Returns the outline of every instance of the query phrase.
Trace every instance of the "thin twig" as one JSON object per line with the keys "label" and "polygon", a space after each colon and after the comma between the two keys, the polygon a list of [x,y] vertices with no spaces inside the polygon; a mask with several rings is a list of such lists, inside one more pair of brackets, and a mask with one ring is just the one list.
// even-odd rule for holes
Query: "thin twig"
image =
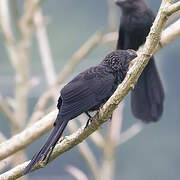
{"label": "thin twig", "polygon": [[44,70],[47,82],[49,86],[52,86],[55,82],[56,77],[55,70],[53,62],[53,60],[49,44],[48,39],[47,32],[46,30],[44,21],[41,8],[38,8],[35,13],[34,16],[34,22],[36,29],[36,34],[39,46],[40,53],[41,57],[41,60]]}
{"label": "thin twig", "polygon": [[107,0],[108,8],[108,24],[109,30],[110,32],[115,31],[117,23],[117,17],[116,6],[113,0]]}
{"label": "thin twig", "polygon": [[27,128],[20,133],[12,137],[8,140],[0,144],[0,160],[1,160],[7,157],[20,150],[25,148],[26,146],[30,144],[44,134],[49,131],[52,127],[53,123],[55,120],[57,113],[57,111],[55,110],[53,111],[44,117],[39,121],[35,123],[31,126]]}
{"label": "thin twig", "polygon": [[103,162],[102,167],[99,174],[99,179],[109,180],[110,179],[114,179],[114,173],[116,160],[115,157],[115,150],[118,142],[120,138],[121,131],[122,125],[122,118],[123,108],[123,104],[124,103],[120,104],[119,105],[114,111],[112,115],[112,121],[107,132],[106,145],[103,150]]}
{"label": "thin twig", "polygon": [[74,53],[72,57],[65,66],[62,70],[58,75],[57,81],[56,84],[61,84],[68,75],[72,72],[74,68],[82,59],[86,57],[91,50],[96,47],[101,40],[102,36],[102,33],[98,32],[97,32],[91,36],[81,47],[79,50]]}
{"label": "thin twig", "polygon": [[168,14],[168,16],[169,16],[176,12],[180,10],[180,1],[177,2],[169,6],[166,10]]}
{"label": "thin twig", "polygon": [[16,126],[16,122],[13,115],[14,112],[9,108],[6,102],[2,97],[0,94],[0,109],[4,114],[7,118],[12,125],[13,123],[13,126]]}
{"label": "thin twig", "polygon": [[70,166],[70,165],[66,167],[67,172],[72,175],[72,176],[78,180],[88,180],[88,176],[87,178],[86,174],[84,174],[84,172],[77,168],[73,166]]}
{"label": "thin twig", "polygon": [[[93,179],[97,179],[98,175],[98,167],[97,163],[96,158],[95,158],[93,153],[89,147],[88,143],[85,141],[84,141],[78,145],[78,149],[80,153],[86,162],[87,164],[88,165],[93,177]],[[72,134],[74,132],[78,129],[77,123],[74,121],[72,121],[68,126],[68,128]]]}
{"label": "thin twig", "polygon": [[142,123],[139,122],[134,124],[124,132],[122,132],[120,139],[118,142],[118,145],[120,145],[126,142],[137,135],[138,134],[142,131],[143,127]]}
{"label": "thin twig", "polygon": [[[9,166],[11,162],[12,158],[10,155],[9,157],[8,157],[5,159],[1,161],[0,162],[0,172],[4,170],[6,168],[8,167],[6,166]],[[6,137],[0,132],[0,143],[4,142],[5,140],[6,142]]]}
{"label": "thin twig", "polygon": [[[161,35],[161,45],[164,47],[165,46],[176,39],[180,36],[180,19],[179,19],[176,21],[164,30]],[[156,50],[156,51],[160,49],[159,45],[157,49]]]}

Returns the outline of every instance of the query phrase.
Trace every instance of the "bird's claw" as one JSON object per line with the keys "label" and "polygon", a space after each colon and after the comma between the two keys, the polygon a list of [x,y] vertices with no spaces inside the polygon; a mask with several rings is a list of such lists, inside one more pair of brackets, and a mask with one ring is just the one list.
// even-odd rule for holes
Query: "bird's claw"
{"label": "bird's claw", "polygon": [[90,121],[91,123],[93,119],[92,117],[91,117],[90,116],[84,128],[85,130],[88,126]]}

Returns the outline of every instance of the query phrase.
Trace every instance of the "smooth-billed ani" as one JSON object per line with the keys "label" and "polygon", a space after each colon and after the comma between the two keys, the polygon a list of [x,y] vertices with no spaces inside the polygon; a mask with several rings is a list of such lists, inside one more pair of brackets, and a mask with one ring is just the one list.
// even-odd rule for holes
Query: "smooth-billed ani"
{"label": "smooth-billed ani", "polygon": [[35,165],[42,160],[47,159],[47,162],[57,142],[61,136],[65,128],[70,120],[85,112],[87,115],[89,111],[94,111],[99,109],[99,107],[103,105],[115,91],[118,85],[122,82],[125,77],[130,61],[137,56],[135,50],[116,50],[107,55],[101,63],[96,66],[89,68],[83,72],[79,74],[72,80],[62,88],[58,102],[57,107],[59,112],[55,121],[53,130],[44,145],[41,149],[32,159],[24,171],[24,174],[28,173]]}
{"label": "smooth-billed ani", "polygon": [[[163,110],[164,92],[162,84],[155,64],[154,57],[152,56],[148,64],[145,68],[140,77],[134,89],[131,93],[131,103],[132,111],[135,117],[145,122],[154,122],[158,121],[162,114]],[[122,12],[120,21],[119,36],[117,45],[117,49],[132,49],[136,50],[144,43],[147,36],[154,20],[154,16],[151,10],[148,6],[144,0],[116,0],[116,4],[121,8]]]}

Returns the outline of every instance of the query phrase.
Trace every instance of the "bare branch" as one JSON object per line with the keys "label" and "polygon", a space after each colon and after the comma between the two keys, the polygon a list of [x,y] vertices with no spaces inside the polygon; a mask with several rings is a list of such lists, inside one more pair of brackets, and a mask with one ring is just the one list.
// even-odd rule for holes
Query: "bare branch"
{"label": "bare branch", "polygon": [[112,121],[110,125],[107,133],[106,144],[106,145],[103,150],[103,164],[101,170],[99,174],[100,174],[99,179],[109,180],[110,179],[114,179],[115,161],[115,149],[120,138],[120,134],[122,125],[122,116],[123,104],[119,104],[119,105],[114,111],[112,115]]}
{"label": "bare branch", "polygon": [[[7,169],[7,167],[11,162],[12,158],[11,160],[11,156],[1,161],[0,162],[0,171],[3,171],[6,167]],[[0,131],[0,143],[1,143],[6,140],[6,138]]]}
{"label": "bare branch", "polygon": [[19,17],[19,12],[18,7],[17,0],[12,0],[14,1],[9,1],[10,5],[11,9],[10,7],[11,11],[11,17],[14,22],[15,26],[15,29],[18,37],[17,40],[19,37],[19,25],[18,21]]}
{"label": "bare branch", "polygon": [[[180,36],[180,19],[177,20],[177,21],[172,24],[163,31],[161,35],[161,43],[163,47],[165,46],[176,39],[177,39],[178,36]],[[157,50],[161,48],[159,46]]]}
{"label": "bare branch", "polygon": [[142,131],[143,127],[143,125],[142,124],[138,122],[139,123],[136,123],[129,128],[124,132],[122,133],[120,139],[118,143],[118,145],[122,144],[126,142],[130,139],[134,137],[140,132]]}
{"label": "bare branch", "polygon": [[84,172],[77,168],[73,166],[67,166],[66,169],[68,173],[69,171],[69,175],[70,174],[78,180],[88,180],[88,176],[87,178],[86,174],[84,174]]}
{"label": "bare branch", "polygon": [[113,0],[107,0],[108,8],[108,24],[109,30],[110,32],[115,31],[117,23],[117,18],[116,7],[115,9],[116,6]]}
{"label": "bare branch", "polygon": [[169,16],[176,12],[180,10],[180,1],[177,2],[168,7],[167,11],[168,15]]}
{"label": "bare branch", "polygon": [[177,11],[171,15],[168,20],[166,25],[168,26],[173,23],[180,18],[180,11]]}
{"label": "bare branch", "polygon": [[38,7],[34,16],[34,21],[36,28],[36,34],[38,41],[41,58],[41,60],[44,70],[48,85],[50,86],[54,84],[55,82],[56,77],[55,70],[54,66],[51,52],[48,40],[47,32],[45,27],[44,18],[43,20],[42,10],[39,8]]}
{"label": "bare branch", "polygon": [[17,56],[16,54],[17,50],[15,46],[14,37],[14,36],[11,30],[10,17],[8,4],[8,0],[0,0],[0,24],[2,31],[2,32],[4,35],[5,40],[6,42],[6,46],[12,65],[15,66],[16,61],[12,61],[12,59]]}
{"label": "bare branch", "polygon": [[121,135],[122,124],[123,116],[124,103],[122,102],[115,110],[113,113],[111,125],[110,124],[109,140],[113,142],[112,143],[114,144],[115,147],[118,142],[119,142]]}
{"label": "bare branch", "polygon": [[48,102],[50,97],[51,97],[52,93],[51,95],[51,91],[46,91],[48,92],[43,93],[36,104],[33,112],[29,120],[29,124],[31,124],[35,122],[41,118],[41,116],[42,118],[45,112],[44,110]]}
{"label": "bare branch", "polygon": [[6,138],[2,132],[0,132],[0,143],[1,143],[6,140]]}
{"label": "bare branch", "polygon": [[38,8],[41,1],[42,0],[26,0],[25,3],[24,8],[24,12],[23,16],[22,16],[19,24],[20,26],[20,31],[22,38],[23,41],[26,41],[27,39],[27,47],[29,44],[28,39],[25,38],[28,38],[31,33],[32,29],[33,20],[34,14],[37,9]]}
{"label": "bare branch", "polygon": [[5,37],[7,42],[12,43],[14,43],[14,39],[13,34],[11,30],[10,23],[10,16],[8,8],[8,0],[1,0],[0,3],[0,12],[1,10],[0,17],[0,22],[2,30],[3,31],[5,35],[4,37]]}
{"label": "bare branch", "polygon": [[100,41],[101,41],[102,35],[100,32],[97,32],[89,38],[81,47],[77,52],[75,52],[71,59],[69,61],[58,75],[58,78],[56,84],[61,84],[64,80],[73,70],[76,65],[84,58],[85,58],[86,54],[87,56],[89,52],[96,46],[97,46]]}
{"label": "bare branch", "polygon": [[39,121],[37,122],[20,133],[14,136],[8,140],[0,144],[0,160],[1,160],[24,148],[28,145],[32,143],[33,141],[37,139],[45,133],[49,131],[52,127],[52,125],[55,120],[57,113],[57,111],[53,111],[47,115]]}
{"label": "bare branch", "polygon": [[5,159],[1,161],[0,162],[0,172],[1,172],[5,169],[11,164],[12,160],[12,156],[10,156]]}
{"label": "bare branch", "polygon": [[[80,153],[86,162],[89,167],[90,170],[94,178],[92,179],[96,179],[98,178],[97,174],[98,176],[98,168],[96,158],[95,159],[94,155],[88,145],[86,141],[84,141],[78,145],[78,149]],[[72,121],[68,126],[68,128],[72,134],[74,132],[78,129],[78,127],[75,121]]]}
{"label": "bare branch", "polygon": [[105,44],[110,42],[114,42],[115,41],[116,42],[118,38],[118,33],[116,32],[112,32],[105,34],[102,39],[100,43]]}
{"label": "bare branch", "polygon": [[16,126],[16,122],[13,115],[14,112],[12,111],[11,110],[6,103],[5,99],[4,101],[1,95],[0,96],[0,109],[4,114],[10,122],[11,123],[15,126]]}

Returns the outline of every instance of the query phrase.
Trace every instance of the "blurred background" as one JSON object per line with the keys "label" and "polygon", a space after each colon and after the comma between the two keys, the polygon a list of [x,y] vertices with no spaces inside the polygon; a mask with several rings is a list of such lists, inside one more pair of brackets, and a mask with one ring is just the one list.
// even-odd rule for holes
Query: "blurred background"
{"label": "blurred background", "polygon": [[[179,129],[180,125],[180,100],[179,89],[180,91],[179,53],[180,41],[178,39],[156,53],[155,57],[165,89],[165,96],[164,113],[159,123],[144,125],[143,130],[136,136],[116,149],[117,156],[116,160],[115,175],[114,179],[129,180],[153,180],[151,179],[161,180],[178,179],[180,176],[180,140],[179,142],[180,133]],[[42,2],[42,7],[43,13],[48,22],[47,28],[49,40],[56,72],[59,72],[71,57],[74,52],[96,31],[101,31],[105,33],[109,31],[108,20],[108,4],[106,0],[93,1],[89,0],[84,1],[82,0],[55,0],[53,1],[47,0]],[[83,171],[88,177],[88,179],[93,179],[84,160],[78,152],[77,147],[75,147],[58,158],[44,168],[30,174],[28,179],[32,180],[61,179],[68,180],[75,179],[66,170],[67,165],[72,165]],[[39,84],[34,88],[30,90],[28,100],[28,114],[31,114],[38,97],[47,89],[47,85],[41,64],[37,42],[37,40],[34,36],[30,53],[30,76],[38,78]],[[2,34],[0,34],[0,93],[5,98],[10,97],[14,95],[14,72],[8,59],[7,53]],[[97,64],[104,58],[106,54],[112,50],[112,45],[106,44],[97,47],[85,58],[78,64],[66,81],[70,80],[74,76],[88,67]],[[125,98],[125,106],[123,112],[123,125],[122,129],[125,130],[137,121],[139,121],[132,116],[128,97]],[[11,137],[11,129],[5,116],[0,111],[0,131],[8,137]],[[27,148],[28,159],[30,159],[40,148],[47,135],[45,135]],[[89,141],[92,151],[95,153],[97,162],[100,164],[102,163],[101,152],[95,147],[93,143]],[[161,0],[147,0],[155,13],[157,13]],[[120,12],[119,7],[115,8],[117,15],[115,31],[118,31]],[[110,123],[109,122],[104,124],[100,131],[103,133]],[[21,1],[17,1],[20,8],[22,6]]]}

